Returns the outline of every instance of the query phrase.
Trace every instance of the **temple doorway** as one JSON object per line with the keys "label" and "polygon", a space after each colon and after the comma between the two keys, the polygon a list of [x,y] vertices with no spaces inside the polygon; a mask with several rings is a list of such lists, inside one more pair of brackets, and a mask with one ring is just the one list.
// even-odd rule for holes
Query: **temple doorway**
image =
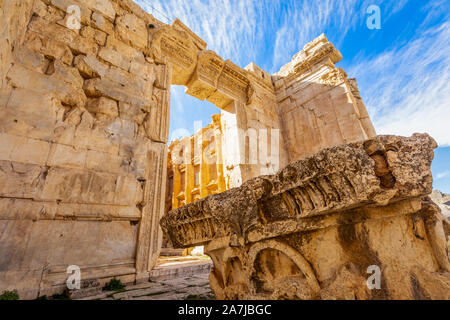
{"label": "temple doorway", "polygon": [[[224,176],[222,160],[222,139],[221,110],[208,101],[202,101],[185,93],[185,86],[171,85],[171,110],[169,140],[168,147],[166,195],[164,214],[172,210],[210,195],[225,191],[227,187]],[[211,260],[205,255],[203,246],[180,249],[173,248],[169,240],[163,237],[159,263],[167,263],[174,262]]]}

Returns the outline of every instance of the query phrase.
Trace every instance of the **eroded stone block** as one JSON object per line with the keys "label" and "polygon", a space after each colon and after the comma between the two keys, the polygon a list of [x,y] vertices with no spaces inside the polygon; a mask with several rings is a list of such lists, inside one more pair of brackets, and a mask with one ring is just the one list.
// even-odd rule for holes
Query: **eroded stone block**
{"label": "eroded stone block", "polygon": [[114,117],[118,116],[118,106],[116,101],[114,100],[103,97],[99,97],[101,98],[87,100],[86,109],[90,111],[90,112],[104,114],[109,116]]}

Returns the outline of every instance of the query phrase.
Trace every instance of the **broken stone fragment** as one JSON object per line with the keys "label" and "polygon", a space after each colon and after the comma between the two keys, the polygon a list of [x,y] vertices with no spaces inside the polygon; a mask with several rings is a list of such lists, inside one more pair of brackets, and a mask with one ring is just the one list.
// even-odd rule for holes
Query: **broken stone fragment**
{"label": "broken stone fragment", "polygon": [[[432,192],[432,179],[430,167],[436,142],[426,134],[416,134],[409,138],[394,136],[379,136],[370,140],[342,145],[322,150],[311,157],[291,163],[274,175],[257,177],[246,182],[240,187],[202,199],[171,211],[162,218],[161,227],[176,249],[204,245],[206,253],[212,257],[214,268],[210,276],[210,284],[217,298],[222,299],[450,299],[450,268],[446,246],[447,226],[437,206],[427,197]],[[380,285],[367,286],[372,270],[378,270],[377,277]]]}

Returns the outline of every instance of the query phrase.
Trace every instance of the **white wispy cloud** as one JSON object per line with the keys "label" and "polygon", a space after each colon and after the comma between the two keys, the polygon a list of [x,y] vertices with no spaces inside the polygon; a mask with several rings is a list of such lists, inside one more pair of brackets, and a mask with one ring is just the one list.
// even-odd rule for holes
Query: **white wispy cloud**
{"label": "white wispy cloud", "polygon": [[442,25],[424,30],[409,42],[397,47],[390,48],[378,55],[371,57],[361,57],[348,69],[349,73],[357,78],[359,83],[361,92],[372,119],[379,134],[395,134],[408,136],[415,132],[426,132],[432,135],[438,142],[442,146],[450,145],[450,131],[449,127],[450,111],[450,47],[450,23],[446,22]]}
{"label": "white wispy cloud", "polygon": [[442,179],[446,177],[449,177],[450,175],[450,171],[446,171],[444,172],[443,172],[436,174],[436,180]]}
{"label": "white wispy cloud", "polygon": [[[373,4],[380,6],[383,27],[409,3],[414,0],[348,0],[344,1],[330,0],[291,0],[279,1],[265,0],[136,0],[144,9],[168,23],[176,17],[181,20],[208,43],[208,48],[215,51],[223,57],[243,66],[252,61],[262,61],[260,66],[273,74],[307,43],[323,32],[339,49],[353,32],[366,27],[367,7]],[[415,132],[428,132],[443,146],[450,145],[450,132],[448,123],[450,118],[450,54],[450,24],[448,16],[442,20],[447,22],[429,27],[430,21],[442,15],[449,0],[431,0],[426,2],[419,2],[426,15],[413,38],[408,40],[399,40],[376,55],[363,49],[354,57],[346,57],[346,70],[349,75],[357,78],[362,96],[367,106],[378,133],[409,135]],[[370,39],[376,36],[375,31],[369,35]]]}
{"label": "white wispy cloud", "polygon": [[290,61],[291,57],[301,49],[304,45],[312,40],[322,33],[327,33],[332,27],[335,31],[335,45],[339,46],[349,30],[354,27],[359,18],[355,18],[355,13],[359,10],[359,6],[356,0],[341,1],[323,0],[317,1],[292,1],[285,8],[281,25],[276,34],[276,41],[274,50],[272,72],[277,71],[280,66]]}

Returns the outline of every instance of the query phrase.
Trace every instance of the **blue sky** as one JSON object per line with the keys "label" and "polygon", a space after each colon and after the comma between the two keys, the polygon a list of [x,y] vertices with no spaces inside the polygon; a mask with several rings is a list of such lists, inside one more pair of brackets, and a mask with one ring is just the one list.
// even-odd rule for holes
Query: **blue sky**
{"label": "blue sky", "polygon": [[[432,167],[435,187],[450,194],[450,12],[448,0],[297,0],[288,1],[258,0],[136,0],[142,7],[164,22],[170,23],[176,16],[208,43],[208,49],[215,51],[225,59],[229,59],[243,68],[252,61],[270,73],[275,73],[311,40],[323,33],[343,53],[343,60],[337,65],[344,68],[350,77],[356,77],[362,95],[378,134],[393,134],[409,136],[415,132],[429,132],[439,144]],[[171,136],[191,134],[194,130],[194,121],[202,121],[202,125],[209,124],[211,114],[220,112],[215,106],[207,102],[202,102],[185,94],[183,87],[172,86]],[[368,30],[366,23],[368,17],[367,8],[371,5],[379,5],[381,12],[381,30]]]}

